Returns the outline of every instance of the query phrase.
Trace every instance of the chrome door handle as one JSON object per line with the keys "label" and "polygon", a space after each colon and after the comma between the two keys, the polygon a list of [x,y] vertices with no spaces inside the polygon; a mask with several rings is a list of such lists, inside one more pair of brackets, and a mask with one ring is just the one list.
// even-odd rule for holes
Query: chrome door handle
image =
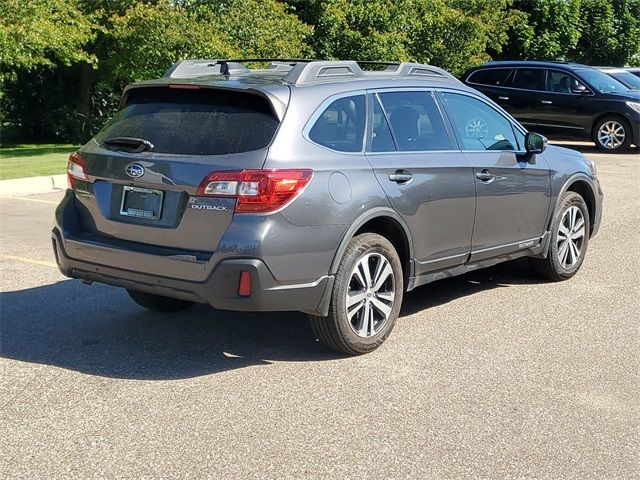
{"label": "chrome door handle", "polygon": [[407,183],[412,180],[413,177],[412,174],[406,171],[402,170],[397,170],[394,174],[390,174],[389,176],[389,180],[393,182],[395,182],[399,184]]}
{"label": "chrome door handle", "polygon": [[509,97],[507,96],[499,96],[498,99],[501,100],[509,100]]}
{"label": "chrome door handle", "polygon": [[482,181],[487,183],[491,183],[495,178],[495,175],[491,173],[488,170],[484,169],[482,171],[475,174],[476,178]]}
{"label": "chrome door handle", "polygon": [[541,103],[544,104],[551,105],[553,102],[549,100],[542,100]]}

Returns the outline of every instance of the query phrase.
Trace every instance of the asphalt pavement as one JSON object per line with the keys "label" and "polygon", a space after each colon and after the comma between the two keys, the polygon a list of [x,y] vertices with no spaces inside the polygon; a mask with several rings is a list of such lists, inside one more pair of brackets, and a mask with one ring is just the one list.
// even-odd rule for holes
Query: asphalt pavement
{"label": "asphalt pavement", "polygon": [[427,285],[407,294],[400,318],[389,340],[374,353],[354,358],[332,354],[314,339],[302,313],[259,314],[216,311],[201,305],[183,314],[152,314],[133,303],[122,289],[66,279],[55,268],[50,237],[53,213],[62,193],[0,199],[0,478],[30,478],[413,479],[485,478],[612,479],[640,478],[640,302],[638,244],[640,237],[640,155],[602,155],[583,149],[596,162],[606,199],[600,234],[591,241],[584,266],[576,277],[563,283],[543,283],[530,274],[523,260]]}

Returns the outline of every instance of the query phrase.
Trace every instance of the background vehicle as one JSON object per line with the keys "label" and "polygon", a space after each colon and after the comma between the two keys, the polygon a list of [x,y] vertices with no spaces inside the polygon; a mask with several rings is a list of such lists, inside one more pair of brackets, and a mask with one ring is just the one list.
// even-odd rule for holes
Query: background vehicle
{"label": "background vehicle", "polygon": [[356,62],[274,62],[268,70],[250,70],[234,61],[205,60],[179,62],[162,79],[130,85],[125,91],[121,110],[95,138],[71,156],[68,168],[70,187],[56,214],[52,242],[61,271],[67,276],[125,287],[136,302],[148,308],[174,312],[198,302],[229,310],[297,310],[309,313],[314,334],[332,348],[352,355],[374,350],[388,337],[398,316],[404,292],[429,282],[519,257],[529,256],[536,271],[549,280],[571,278],[582,265],[590,237],[596,233],[600,222],[602,194],[593,163],[575,151],[546,146],[546,138],[527,131],[497,105],[442,70],[426,65],[403,63],[382,71],[364,72]]}
{"label": "background vehicle", "polygon": [[633,91],[615,79],[596,69],[584,65],[549,62],[521,61],[506,61],[502,62],[491,62],[467,71],[463,77],[465,83],[479,90],[495,101],[527,127],[559,137],[586,138],[594,141],[599,149],[610,152],[625,151],[633,144],[637,147],[640,142],[640,91]]}
{"label": "background vehicle", "polygon": [[640,77],[640,67],[633,67],[629,68],[626,68],[627,71],[638,77]]}
{"label": "background vehicle", "polygon": [[617,80],[628,88],[632,90],[640,90],[640,76],[635,75],[626,69],[622,68],[602,67],[595,67],[597,68],[604,73],[605,73]]}

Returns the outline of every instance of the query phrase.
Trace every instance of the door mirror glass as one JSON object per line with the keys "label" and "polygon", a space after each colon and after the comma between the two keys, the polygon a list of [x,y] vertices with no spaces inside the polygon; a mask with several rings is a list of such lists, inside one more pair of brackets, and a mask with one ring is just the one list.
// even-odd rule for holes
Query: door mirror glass
{"label": "door mirror glass", "polygon": [[539,134],[531,132],[528,132],[525,137],[525,148],[528,153],[535,154],[542,153],[546,148],[548,143],[547,138]]}

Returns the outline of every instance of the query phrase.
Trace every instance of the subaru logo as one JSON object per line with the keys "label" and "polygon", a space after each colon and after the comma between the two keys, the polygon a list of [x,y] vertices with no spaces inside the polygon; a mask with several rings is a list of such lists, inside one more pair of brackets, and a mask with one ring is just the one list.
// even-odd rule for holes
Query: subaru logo
{"label": "subaru logo", "polygon": [[130,164],[125,167],[125,171],[127,175],[133,178],[138,178],[144,175],[145,171],[144,167],[142,165],[135,163],[131,163],[133,164]]}

